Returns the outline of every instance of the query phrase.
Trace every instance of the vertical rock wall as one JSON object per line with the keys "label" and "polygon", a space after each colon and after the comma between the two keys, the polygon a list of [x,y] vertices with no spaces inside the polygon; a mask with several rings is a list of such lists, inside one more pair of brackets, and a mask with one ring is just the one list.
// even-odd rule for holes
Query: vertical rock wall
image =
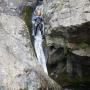
{"label": "vertical rock wall", "polygon": [[90,1],[88,0],[55,0],[51,1],[51,0],[46,4],[45,5],[45,9],[44,7],[45,13],[46,33],[47,34],[46,37],[47,45],[49,53],[48,66],[49,72],[52,78],[56,79],[55,80],[63,85],[72,85],[74,82],[74,86],[77,83],[86,83],[90,82],[90,72],[89,74],[90,66]]}

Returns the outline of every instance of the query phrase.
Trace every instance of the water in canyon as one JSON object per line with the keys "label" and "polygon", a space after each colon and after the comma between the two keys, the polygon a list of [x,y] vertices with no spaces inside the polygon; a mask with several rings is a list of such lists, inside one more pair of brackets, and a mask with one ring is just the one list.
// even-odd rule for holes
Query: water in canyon
{"label": "water in canyon", "polygon": [[37,57],[38,61],[39,64],[42,65],[42,66],[44,70],[44,72],[48,73],[47,72],[46,59],[44,53],[42,45],[43,40],[42,37],[40,30],[37,32],[37,35],[35,37],[34,45]]}
{"label": "water in canyon", "polygon": [[[44,39],[43,38],[40,30],[39,29],[40,29],[42,28],[40,28],[37,30],[36,36],[35,34],[34,37],[34,47],[36,54],[38,62],[43,68],[44,72],[48,74],[46,63],[47,59],[46,61],[45,55],[42,44]],[[42,1],[41,2],[39,1],[37,6],[35,10],[37,11],[37,8],[40,9],[42,8],[42,3],[41,5]],[[35,15],[32,15],[32,19],[34,16]],[[42,26],[44,27],[44,25]],[[42,30],[43,29],[44,29],[43,27]]]}

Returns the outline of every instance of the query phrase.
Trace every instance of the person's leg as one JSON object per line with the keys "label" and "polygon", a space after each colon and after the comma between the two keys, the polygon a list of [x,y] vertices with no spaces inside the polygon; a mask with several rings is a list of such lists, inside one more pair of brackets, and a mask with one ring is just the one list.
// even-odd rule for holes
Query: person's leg
{"label": "person's leg", "polygon": [[41,34],[43,39],[45,39],[44,30],[43,29],[43,25],[41,24],[40,28]]}
{"label": "person's leg", "polygon": [[34,31],[35,37],[37,32],[37,31],[36,27]]}
{"label": "person's leg", "polygon": [[32,36],[36,35],[35,34],[35,26],[36,25],[32,24]]}
{"label": "person's leg", "polygon": [[42,37],[44,35],[43,31],[43,27],[41,23],[40,25],[40,29]]}

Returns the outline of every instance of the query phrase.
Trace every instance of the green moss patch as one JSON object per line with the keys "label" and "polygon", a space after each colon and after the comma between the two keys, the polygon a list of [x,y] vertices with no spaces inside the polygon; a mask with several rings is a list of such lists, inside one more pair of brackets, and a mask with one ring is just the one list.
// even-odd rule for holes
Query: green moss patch
{"label": "green moss patch", "polygon": [[24,6],[26,7],[23,7],[22,14],[23,14],[23,18],[25,22],[29,29],[31,29],[31,20],[32,16],[30,15],[32,15],[32,11],[33,11],[32,7],[28,6]]}
{"label": "green moss patch", "polygon": [[83,48],[81,49],[89,47],[89,45],[87,43],[83,42],[82,42],[78,44],[79,48]]}
{"label": "green moss patch", "polygon": [[76,76],[72,78],[66,73],[61,73],[63,74],[60,74],[57,80],[57,82],[63,86],[67,85],[66,86],[68,85],[77,86],[81,84],[81,83],[84,84],[89,82],[90,84],[90,76],[86,77],[84,77]]}
{"label": "green moss patch", "polygon": [[29,6],[24,6],[22,12],[23,18],[27,26],[29,31],[30,37],[32,44],[33,44],[32,38],[31,33],[32,35],[32,21],[31,23],[32,19],[32,16],[33,8]]}

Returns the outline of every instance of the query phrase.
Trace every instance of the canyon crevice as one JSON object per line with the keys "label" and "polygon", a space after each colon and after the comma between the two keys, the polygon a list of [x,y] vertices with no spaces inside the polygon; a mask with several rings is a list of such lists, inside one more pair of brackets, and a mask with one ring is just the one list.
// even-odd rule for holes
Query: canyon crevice
{"label": "canyon crevice", "polygon": [[31,19],[31,15],[33,10],[33,8],[35,8],[37,1],[35,0],[0,0],[0,90],[38,90],[50,88],[53,88],[53,90],[61,90],[61,87],[53,80],[46,74],[44,72],[42,66],[41,66],[38,64],[36,56],[32,45],[31,36],[31,24],[29,20]]}

